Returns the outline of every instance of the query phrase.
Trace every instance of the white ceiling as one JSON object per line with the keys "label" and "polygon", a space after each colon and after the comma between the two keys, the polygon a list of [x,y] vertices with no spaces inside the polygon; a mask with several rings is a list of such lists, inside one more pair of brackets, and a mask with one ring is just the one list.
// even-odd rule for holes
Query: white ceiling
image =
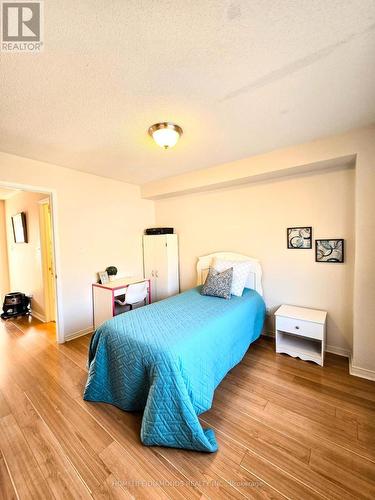
{"label": "white ceiling", "polygon": [[[375,0],[112,0],[66,0],[58,2],[45,2],[45,49],[40,55],[0,53],[0,150],[130,182],[140,183],[241,158],[375,122]],[[156,121],[174,121],[183,127],[185,133],[175,149],[165,151],[158,147],[147,134],[148,127]]]}

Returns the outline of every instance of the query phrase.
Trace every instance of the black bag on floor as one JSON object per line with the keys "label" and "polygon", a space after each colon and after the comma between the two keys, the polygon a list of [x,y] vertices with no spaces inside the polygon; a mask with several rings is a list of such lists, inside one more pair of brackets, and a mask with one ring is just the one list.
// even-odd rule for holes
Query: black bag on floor
{"label": "black bag on floor", "polygon": [[3,312],[1,315],[1,319],[7,319],[18,316],[22,315],[26,315],[30,314],[30,297],[20,292],[13,292],[5,295],[3,306]]}

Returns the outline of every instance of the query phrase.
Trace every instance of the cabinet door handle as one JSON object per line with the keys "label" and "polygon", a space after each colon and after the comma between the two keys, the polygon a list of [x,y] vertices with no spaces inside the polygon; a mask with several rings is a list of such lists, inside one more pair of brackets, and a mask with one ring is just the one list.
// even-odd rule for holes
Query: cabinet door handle
{"label": "cabinet door handle", "polygon": [[155,275],[157,279],[158,277],[158,271],[155,271]]}
{"label": "cabinet door handle", "polygon": [[301,328],[299,326],[295,326],[295,329],[299,330],[297,329]]}
{"label": "cabinet door handle", "polygon": [[154,271],[152,271],[151,276],[154,277]]}

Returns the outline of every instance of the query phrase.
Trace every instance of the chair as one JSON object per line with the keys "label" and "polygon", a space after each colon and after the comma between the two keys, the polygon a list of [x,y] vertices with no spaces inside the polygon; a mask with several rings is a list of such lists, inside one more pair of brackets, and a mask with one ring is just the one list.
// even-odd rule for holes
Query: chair
{"label": "chair", "polygon": [[132,310],[134,305],[141,302],[145,303],[147,295],[147,282],[146,281],[142,282],[128,285],[125,295],[125,299],[123,302],[119,299],[115,299],[115,303],[121,306],[129,306],[130,310]]}

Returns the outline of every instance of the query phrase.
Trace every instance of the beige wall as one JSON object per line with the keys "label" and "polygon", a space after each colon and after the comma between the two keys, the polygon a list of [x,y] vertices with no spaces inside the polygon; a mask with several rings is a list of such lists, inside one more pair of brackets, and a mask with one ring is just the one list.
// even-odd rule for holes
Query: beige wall
{"label": "beige wall", "polygon": [[1,310],[4,295],[10,291],[8,267],[7,246],[6,231],[5,204],[3,200],[0,200],[0,308]]}
{"label": "beige wall", "polygon": [[375,320],[372,312],[375,304],[375,261],[374,257],[375,239],[375,126],[351,131],[346,133],[283,149],[207,169],[200,170],[154,182],[142,186],[142,193],[145,198],[153,199],[164,198],[193,191],[204,191],[252,182],[298,172],[315,171],[333,162],[337,163],[351,159],[355,162],[355,252],[354,275],[353,330],[353,354],[351,364],[351,372],[357,375],[375,379]]}
{"label": "beige wall", "polygon": [[57,269],[60,295],[62,339],[72,334],[92,327],[92,308],[91,285],[96,279],[96,273],[109,265],[116,265],[122,275],[142,274],[142,235],[144,228],[154,223],[154,209],[153,202],[141,199],[139,187],[129,184],[100,177],[0,152],[0,182],[16,183],[23,187],[30,184],[37,191],[52,190],[56,218],[55,233],[57,256]]}
{"label": "beige wall", "polygon": [[[43,283],[40,240],[39,209],[38,201],[46,197],[45,194],[26,192],[21,191],[5,201],[5,208],[7,235],[10,290],[17,291],[32,295],[32,309],[40,320],[45,320],[45,305]],[[14,240],[11,217],[20,212],[26,212],[28,240],[28,244],[16,244]]]}
{"label": "beige wall", "polygon": [[[354,169],[347,169],[312,175],[308,175],[250,184],[244,186],[165,199],[156,202],[156,224],[174,226],[179,235],[180,251],[181,286],[185,289],[195,285],[196,275],[195,268],[197,256],[219,251],[234,251],[260,259],[263,269],[264,296],[267,306],[273,310],[283,303],[324,309],[329,312],[328,335],[328,344],[345,350],[352,349],[352,306],[354,251]],[[346,261],[343,265],[315,263],[314,250],[287,250],[286,245],[286,227],[313,225],[313,236],[325,238],[346,238]]]}

